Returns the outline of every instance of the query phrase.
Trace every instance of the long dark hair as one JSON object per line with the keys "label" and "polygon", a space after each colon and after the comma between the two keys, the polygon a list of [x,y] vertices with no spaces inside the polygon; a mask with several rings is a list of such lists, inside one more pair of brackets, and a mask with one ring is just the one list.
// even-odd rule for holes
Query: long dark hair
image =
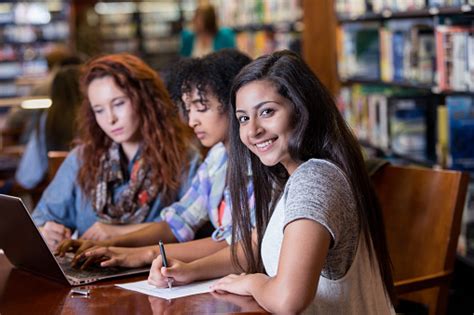
{"label": "long dark hair", "polygon": [[208,5],[203,5],[198,7],[195,12],[194,19],[198,19],[199,18],[202,20],[204,31],[212,35],[216,35],[218,31],[217,17],[216,14],[214,6],[207,4]]}
{"label": "long dark hair", "polygon": [[[138,57],[124,53],[99,57],[91,60],[84,67],[81,83],[83,94],[87,96],[87,89],[90,83],[96,79],[110,76],[121,90],[129,97],[139,120],[139,129],[143,145],[143,157],[146,164],[151,166],[152,179],[157,186],[164,204],[171,202],[177,195],[180,185],[180,174],[189,168],[188,148],[189,136],[185,131],[185,127],[179,118],[178,111],[172,102],[164,85],[157,73]],[[98,181],[99,157],[107,151],[112,141],[98,125],[87,97],[85,97],[81,108],[79,124],[80,132],[80,142],[83,146],[82,155],[82,163],[78,176],[78,183],[89,198]]]}
{"label": "long dark hair", "polygon": [[[359,144],[340,114],[331,95],[310,69],[298,55],[289,51],[281,51],[259,58],[244,68],[235,79],[231,92],[231,104],[234,112],[236,108],[236,94],[239,89],[252,82],[262,80],[272,82],[279,94],[289,100],[292,106],[292,120],[293,131],[288,146],[289,153],[293,160],[306,161],[312,158],[324,159],[330,161],[342,169],[348,178],[355,199],[361,226],[371,259],[375,255],[387,293],[393,301],[394,294],[390,260],[387,248],[384,225],[380,206],[365,167]],[[276,202],[280,196],[289,175],[281,164],[267,168],[240,140],[238,120],[234,117],[230,125],[229,181],[233,210],[233,231],[232,256],[234,265],[242,269],[242,265],[237,258],[236,240],[241,240],[247,263],[246,272],[263,272],[263,265],[259,254],[263,236]],[[255,189],[255,222],[258,239],[258,252],[252,249],[251,214],[249,210],[246,186],[248,164],[241,161],[250,161]]]}

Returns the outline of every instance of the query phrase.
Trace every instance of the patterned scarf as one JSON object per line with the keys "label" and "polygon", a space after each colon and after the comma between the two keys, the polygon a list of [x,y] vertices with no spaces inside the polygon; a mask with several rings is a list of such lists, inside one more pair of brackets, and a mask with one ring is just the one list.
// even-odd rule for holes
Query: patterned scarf
{"label": "patterned scarf", "polygon": [[92,204],[100,222],[111,224],[130,224],[143,222],[150,210],[150,203],[155,200],[158,193],[157,188],[150,177],[151,176],[150,167],[145,165],[140,149],[133,165],[128,184],[114,203],[113,192],[115,188],[126,183],[124,171],[127,167],[122,166],[121,160],[120,145],[114,142],[107,152],[100,157],[99,176],[98,182],[92,194]]}

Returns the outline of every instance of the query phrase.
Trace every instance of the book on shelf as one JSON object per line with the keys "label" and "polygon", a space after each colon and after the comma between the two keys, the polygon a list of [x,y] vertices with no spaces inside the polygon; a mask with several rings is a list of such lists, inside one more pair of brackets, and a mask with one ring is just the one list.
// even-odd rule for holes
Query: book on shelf
{"label": "book on shelf", "polygon": [[436,131],[437,135],[436,144],[436,150],[437,164],[443,168],[447,168],[448,166],[449,142],[449,130],[448,113],[446,105],[437,105],[437,126]]}
{"label": "book on shelf", "polygon": [[448,166],[451,168],[470,172],[472,178],[474,174],[474,96],[453,95],[453,96],[446,96],[446,104],[448,113],[449,133],[449,153]]}
{"label": "book on shelf", "polygon": [[338,33],[338,70],[341,78],[360,77],[368,79],[376,80],[380,78],[380,53],[378,27],[377,23],[365,23],[363,24],[350,24],[342,26]]}
{"label": "book on shelf", "polygon": [[218,15],[222,25],[230,27],[239,27],[254,24],[270,24],[284,22],[292,22],[301,19],[302,15],[301,1],[297,0],[274,0],[270,1],[266,0],[242,0],[238,1],[218,0],[213,0],[212,2],[218,10]]}
{"label": "book on shelf", "polygon": [[390,82],[394,80],[393,53],[393,31],[386,27],[382,27],[379,31],[380,41],[380,56],[381,76],[381,80],[386,82]]}
{"label": "book on shelf", "polygon": [[368,0],[336,0],[335,4],[335,8],[338,15],[342,17],[347,17],[352,18],[366,14],[373,13],[377,14],[381,14],[387,10],[395,12],[401,12],[419,10],[426,8],[426,0]]}
{"label": "book on shelf", "polygon": [[369,113],[367,97],[361,85],[355,85],[351,87],[343,87],[337,101],[337,106],[345,120],[359,140],[369,141]]}
{"label": "book on shelf", "polygon": [[386,96],[381,94],[372,94],[367,97],[369,116],[369,139],[370,143],[378,148],[385,150],[389,150],[389,140],[388,117],[388,100]]}
{"label": "book on shelf", "polygon": [[435,31],[436,43],[437,66],[438,78],[438,85],[441,91],[474,91],[474,27],[470,26],[457,26],[441,25],[436,27]]}
{"label": "book on shelf", "polygon": [[434,132],[429,123],[432,107],[425,98],[418,97],[416,98],[390,98],[389,104],[390,146],[394,153],[401,155],[408,156],[414,159],[421,160],[431,160],[434,154],[435,149],[434,138]]}
{"label": "book on shelf", "polygon": [[430,7],[455,7],[460,6],[466,4],[473,4],[474,2],[471,0],[428,0],[428,3]]}

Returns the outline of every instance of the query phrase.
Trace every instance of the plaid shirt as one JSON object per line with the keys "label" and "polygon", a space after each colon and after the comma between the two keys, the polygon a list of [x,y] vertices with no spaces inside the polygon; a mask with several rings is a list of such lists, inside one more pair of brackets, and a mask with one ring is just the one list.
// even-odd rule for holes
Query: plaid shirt
{"label": "plaid shirt", "polygon": [[[230,204],[230,194],[226,182],[226,177],[228,156],[224,144],[220,143],[212,147],[193,179],[191,186],[182,198],[168,207],[162,210],[161,215],[162,220],[168,223],[175,237],[181,242],[193,240],[197,230],[210,220],[216,230],[213,234],[214,240],[219,241],[225,239],[229,244],[231,240],[231,228],[232,222]],[[255,206],[253,190],[253,186],[250,181],[247,190],[250,197],[249,203],[250,209],[253,214]],[[222,226],[219,226],[218,213],[218,209],[219,205],[224,198],[225,204],[225,209],[222,218]]]}

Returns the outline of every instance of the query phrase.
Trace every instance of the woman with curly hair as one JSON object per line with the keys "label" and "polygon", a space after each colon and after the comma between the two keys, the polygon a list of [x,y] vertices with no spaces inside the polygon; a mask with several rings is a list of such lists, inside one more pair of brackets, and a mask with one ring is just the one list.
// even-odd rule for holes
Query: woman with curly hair
{"label": "woman with curly hair", "polygon": [[195,150],[189,150],[187,132],[159,76],[139,58],[128,54],[117,54],[100,57],[87,62],[81,80],[81,87],[85,97],[79,114],[79,144],[67,157],[54,179],[45,191],[33,214],[33,218],[51,248],[55,247],[59,242],[69,238],[75,230],[82,239],[101,240],[143,227],[143,223],[158,220],[161,209],[181,197],[194,173],[198,156]]}

